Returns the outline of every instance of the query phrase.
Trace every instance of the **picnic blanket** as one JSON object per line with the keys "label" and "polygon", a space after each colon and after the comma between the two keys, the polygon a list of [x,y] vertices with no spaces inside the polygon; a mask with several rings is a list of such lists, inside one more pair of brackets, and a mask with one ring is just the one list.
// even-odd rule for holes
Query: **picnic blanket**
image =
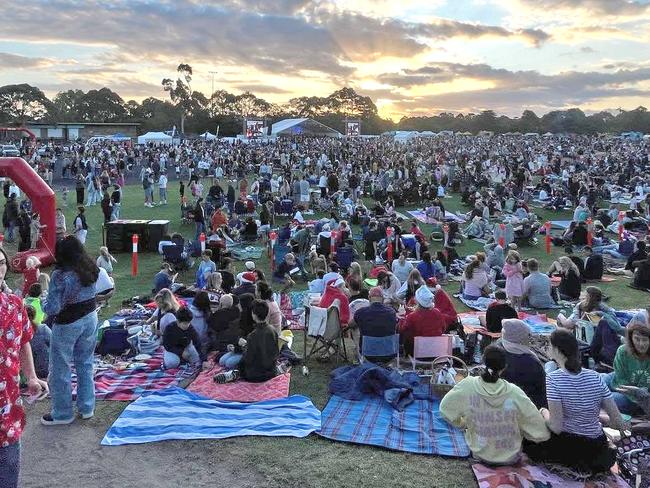
{"label": "picnic blanket", "polygon": [[232,258],[239,260],[251,260],[260,259],[263,253],[264,248],[260,247],[241,244],[235,244],[237,245],[227,247],[229,252],[230,250]]}
{"label": "picnic blanket", "polygon": [[322,413],[322,425],[318,434],[323,437],[338,441],[382,447],[393,450],[422,454],[461,457],[467,457],[470,453],[462,432],[444,421],[439,413],[439,401],[431,395],[426,399],[417,399],[401,411],[395,410],[382,397],[367,395],[357,401],[349,400],[333,395]]}
{"label": "picnic blanket", "polygon": [[602,481],[598,484],[594,482],[579,482],[563,478],[553,473],[543,466],[526,464],[511,466],[492,467],[477,463],[471,465],[479,487],[480,488],[535,488],[539,487],[548,488],[594,488],[599,487],[628,488],[628,484],[618,476],[613,474],[606,480]]}
{"label": "picnic blanket", "polygon": [[469,300],[463,297],[463,295],[459,293],[459,294],[452,295],[459,300],[468,307],[473,310],[485,312],[490,304],[495,301],[495,299],[486,297],[480,297],[476,300]]}
{"label": "picnic blanket", "polygon": [[305,297],[310,293],[307,291],[300,291],[298,292],[282,293],[280,296],[280,302],[279,306],[283,316],[286,320],[291,330],[304,330],[304,316],[305,310],[304,303]]}
{"label": "picnic blanket", "polygon": [[[182,364],[179,368],[162,370],[163,354],[163,349],[161,348],[149,359],[137,362],[135,368],[119,369],[113,367],[96,371],[94,379],[95,383],[95,391],[97,400],[127,401],[133,401],[147,391],[160,390],[177,385],[182,381],[190,378],[195,374],[196,370],[188,364]],[[73,392],[76,393],[76,376],[73,375]]]}
{"label": "picnic blanket", "polygon": [[562,229],[568,229],[570,225],[571,221],[572,220],[552,220],[551,223],[551,228]]}
{"label": "picnic blanket", "polygon": [[[424,209],[409,210],[408,213],[419,221],[426,224],[431,224],[442,223],[439,221],[434,219],[427,216]],[[460,223],[465,223],[466,219],[462,216],[446,210],[445,213],[445,220],[451,220]]]}
{"label": "picnic blanket", "polygon": [[213,381],[213,376],[224,369],[220,367],[201,372],[197,377],[187,388],[188,391],[198,394],[210,399],[226,401],[234,401],[246,403],[253,402],[258,402],[289,397],[290,372],[278,376],[268,381],[260,383],[252,383],[241,380],[230,383],[222,384],[218,384]]}
{"label": "picnic blanket", "polygon": [[304,437],[320,428],[320,413],[308,398],[296,395],[291,397],[250,404],[246,403],[215,401],[177,387],[172,387],[162,391],[149,393],[127,406],[102,439],[101,444],[109,446],[136,444],[166,440],[205,439],[220,439],[232,437],[257,435],[261,436]]}

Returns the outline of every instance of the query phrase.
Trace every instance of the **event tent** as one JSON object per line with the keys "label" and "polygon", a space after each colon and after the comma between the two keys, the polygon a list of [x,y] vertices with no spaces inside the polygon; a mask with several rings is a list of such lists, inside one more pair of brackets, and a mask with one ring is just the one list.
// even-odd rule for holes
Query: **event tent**
{"label": "event tent", "polygon": [[131,137],[124,135],[126,134],[120,133],[116,133],[108,138],[112,141],[117,142],[130,141]]}
{"label": "event tent", "polygon": [[208,131],[200,135],[201,140],[202,139],[209,140],[213,140],[217,139],[217,136],[213,134],[212,134]]}
{"label": "event tent", "polygon": [[315,136],[343,137],[341,133],[321,123],[309,118],[299,118],[297,119],[285,119],[272,125],[271,136],[300,136],[298,135]]}
{"label": "event tent", "polygon": [[146,144],[151,142],[156,143],[168,144],[172,144],[174,138],[162,132],[149,132],[138,137],[138,144]]}

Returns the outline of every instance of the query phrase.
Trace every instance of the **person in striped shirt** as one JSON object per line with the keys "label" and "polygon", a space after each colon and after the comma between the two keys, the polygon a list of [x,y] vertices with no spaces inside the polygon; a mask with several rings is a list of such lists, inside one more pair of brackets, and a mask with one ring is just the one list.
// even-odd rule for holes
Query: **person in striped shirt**
{"label": "person in striped shirt", "polygon": [[615,463],[615,451],[609,447],[599,419],[601,407],[606,411],[610,419],[610,426],[616,429],[625,430],[627,426],[622,418],[610,391],[598,373],[581,367],[577,340],[570,331],[559,329],[552,333],[550,338],[552,359],[557,363],[558,369],[548,374],[546,378],[548,409],[542,408],[541,412],[551,433],[551,439],[541,444],[526,444],[525,452],[533,461],[559,464],[570,467],[581,473],[592,474],[608,471]]}

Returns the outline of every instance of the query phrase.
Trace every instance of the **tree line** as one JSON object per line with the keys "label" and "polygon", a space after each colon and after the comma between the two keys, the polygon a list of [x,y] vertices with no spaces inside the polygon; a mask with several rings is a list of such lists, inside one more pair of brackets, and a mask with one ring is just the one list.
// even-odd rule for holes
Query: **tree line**
{"label": "tree line", "polygon": [[242,132],[242,120],[251,117],[261,117],[270,124],[288,117],[309,117],[344,133],[345,120],[361,120],[362,134],[376,134],[396,130],[438,131],[447,130],[476,133],[480,131],[491,131],[496,133],[519,132],[595,134],[609,132],[637,131],[650,134],[650,114],[644,106],[628,111],[619,109],[617,115],[604,111],[588,115],[578,108],[550,112],[540,117],[530,110],[525,110],[520,117],[499,116],[491,110],[474,113],[441,113],[433,116],[405,117],[397,122],[381,118],[371,98],[357,94],[353,88],[342,88],[325,97],[305,96],[293,98],[285,104],[271,103],[249,92],[234,94],[224,90],[217,90],[209,97],[192,88],[193,69],[188,64],[180,64],[175,79],[163,78],[160,88],[169,95],[168,99],[150,97],[138,102],[134,100],[125,101],[118,94],[106,87],[85,92],[81,90],[70,90],[59,93],[51,100],[37,87],[26,84],[7,85],[0,87],[0,125],[21,125],[28,121],[59,122],[139,122],[141,132],[153,130],[168,130],[174,125],[187,134],[219,131],[220,135],[233,136]]}

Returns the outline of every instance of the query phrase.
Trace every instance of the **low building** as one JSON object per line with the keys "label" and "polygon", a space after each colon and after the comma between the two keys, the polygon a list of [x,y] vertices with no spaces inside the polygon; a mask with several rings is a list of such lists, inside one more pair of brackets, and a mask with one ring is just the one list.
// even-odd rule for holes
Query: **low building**
{"label": "low building", "polygon": [[125,122],[58,122],[54,123],[36,122],[29,122],[25,126],[34,133],[37,139],[43,140],[75,141],[78,139],[86,140],[94,136],[107,136],[119,133],[134,140],[138,135],[139,123]]}

